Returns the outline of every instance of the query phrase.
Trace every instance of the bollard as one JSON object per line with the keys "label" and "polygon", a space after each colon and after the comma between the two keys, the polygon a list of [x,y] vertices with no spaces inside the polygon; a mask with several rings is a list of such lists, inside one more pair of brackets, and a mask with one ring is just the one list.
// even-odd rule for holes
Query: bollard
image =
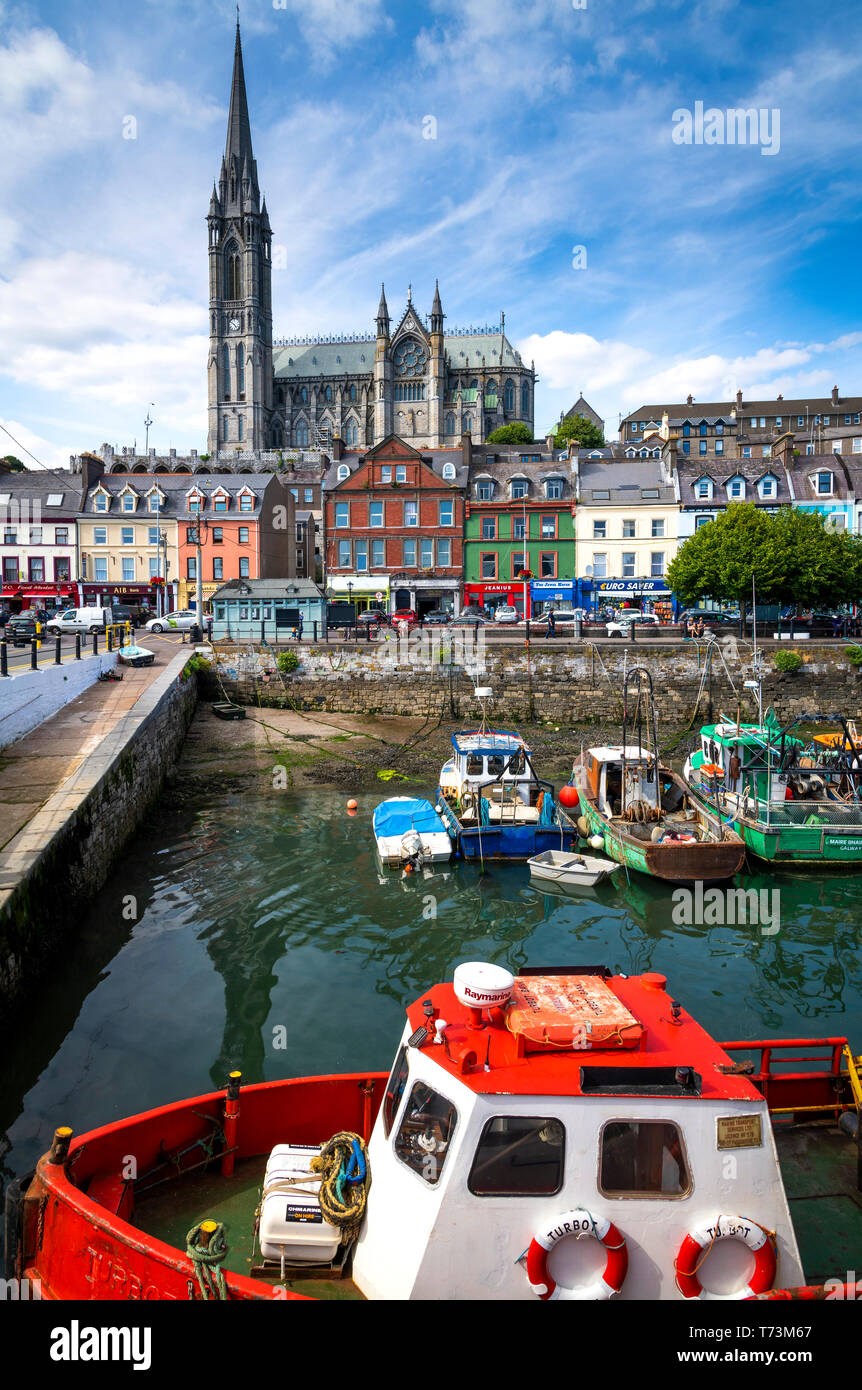
{"label": "bollard", "polygon": [[81,660],[81,633],[75,633],[75,660]]}
{"label": "bollard", "polygon": [[370,643],[371,637],[371,623],[369,622],[366,626],[366,641]]}
{"label": "bollard", "polygon": [[55,664],[61,664],[62,660],[62,636],[57,634],[55,642]]}
{"label": "bollard", "polygon": [[107,638],[107,650],[109,654],[113,651],[113,631],[111,627],[108,627],[106,632]]}
{"label": "bollard", "polygon": [[265,645],[265,620],[261,620],[261,633],[260,637],[261,645]]}
{"label": "bollard", "polygon": [[31,641],[31,670],[38,670],[37,647],[37,639],[33,638]]}
{"label": "bollard", "polygon": [[94,631],[92,635],[92,651],[93,655],[98,655],[98,634]]}
{"label": "bollard", "polygon": [[636,623],[633,618],[630,624],[630,632],[632,644],[636,642]]}
{"label": "bollard", "polygon": [[227,1151],[221,1160],[221,1175],[227,1177],[232,1176],[234,1170],[235,1152],[229,1152],[236,1149],[238,1121],[240,1112],[239,1102],[242,1073],[237,1070],[229,1074],[224,1114],[224,1146]]}
{"label": "bollard", "polygon": [[7,644],[4,636],[0,643],[0,677],[4,677],[8,676],[8,665]]}
{"label": "bollard", "polygon": [[318,639],[318,621],[314,619],[313,624],[313,641],[316,643]]}
{"label": "bollard", "polygon": [[530,621],[528,618],[525,623],[526,640],[529,642],[531,633],[530,626]]}

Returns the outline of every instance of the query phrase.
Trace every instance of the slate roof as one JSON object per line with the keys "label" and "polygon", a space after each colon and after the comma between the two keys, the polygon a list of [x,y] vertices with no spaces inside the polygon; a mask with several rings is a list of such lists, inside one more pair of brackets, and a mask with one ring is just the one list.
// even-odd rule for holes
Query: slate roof
{"label": "slate roof", "polygon": [[[677,460],[681,504],[685,507],[707,507],[726,504],[729,500],[725,487],[731,478],[741,476],[746,482],[746,496],[743,500],[772,507],[792,502],[784,467],[776,459],[689,459],[680,456]],[[776,479],[777,489],[774,496],[761,499],[757,490],[757,483],[768,474]],[[709,478],[715,486],[712,501],[697,498],[694,489],[696,483],[703,478]]]}
{"label": "slate roof", "polygon": [[[273,351],[274,374],[278,379],[313,379],[326,377],[370,375],[373,371],[376,344],[374,340],[362,340],[351,342],[322,342],[278,348]],[[484,355],[486,372],[500,372],[500,335],[444,335],[444,350],[451,369],[481,369]],[[510,343],[503,338],[503,368],[525,369]]]}
{"label": "slate roof", "polygon": [[621,427],[635,420],[654,420],[659,424],[663,413],[667,411],[669,417],[679,422],[716,418],[728,420],[733,409],[743,417],[754,413],[765,416],[805,414],[806,408],[810,417],[816,414],[841,414],[862,412],[862,397],[839,398],[838,404],[833,403],[831,396],[794,399],[747,400],[743,395],[742,407],[737,407],[736,400],[717,402],[693,402],[691,406],[684,402],[643,405],[622,418]]}
{"label": "slate roof", "polygon": [[[26,470],[22,472],[0,473],[0,519],[5,520],[9,515],[4,508],[17,505],[20,511],[25,502],[31,507],[38,502],[43,522],[50,523],[52,519],[71,519],[77,515],[81,506],[82,480],[79,474],[48,473],[41,470]],[[48,496],[63,496],[59,504],[48,505]],[[9,502],[4,501],[8,494]]]}
{"label": "slate roof", "polygon": [[[468,471],[463,463],[461,449],[423,449],[419,451],[423,460],[446,486],[467,487]],[[346,451],[341,459],[330,463],[324,475],[323,486],[324,492],[331,490],[339,485],[338,470],[346,463],[349,467],[352,475],[365,462],[366,454],[353,451]],[[455,466],[455,479],[442,479],[443,466],[448,463]],[[405,461],[396,459],[382,459],[384,463],[396,463]]]}
{"label": "slate roof", "polygon": [[[660,459],[627,459],[625,468],[621,468],[619,460],[585,460],[579,463],[580,480],[578,498],[581,506],[600,505],[655,506],[662,503],[672,503],[676,500],[674,486],[664,481]],[[644,490],[658,494],[644,498]]]}
{"label": "slate roof", "polygon": [[[490,477],[503,487],[514,477],[525,477],[533,484],[542,484],[547,478],[560,478],[563,482],[563,498],[558,500],[570,500],[574,495],[572,471],[567,459],[558,460],[548,455],[539,463],[523,463],[517,455],[504,457],[499,454],[500,446],[492,446],[498,453],[490,463],[490,450],[487,454],[479,448],[475,450],[470,472],[471,493],[475,493],[475,484],[479,479]],[[497,503],[510,500],[507,496],[501,494],[493,499]],[[542,500],[530,487],[529,500]],[[522,446],[526,453],[530,446]]]}
{"label": "slate roof", "polygon": [[[155,513],[149,511],[145,499],[156,483],[166,500],[160,508],[160,515],[182,520],[197,518],[199,514],[190,512],[186,504],[186,495],[195,487],[208,498],[219,488],[225,489],[230,499],[236,499],[241,492],[251,490],[255,498],[255,505],[251,511],[240,512],[235,504],[226,513],[216,513],[208,506],[199,515],[209,518],[255,518],[259,515],[266,489],[274,482],[274,475],[269,473],[257,475],[215,474],[200,475],[150,474],[103,475],[89,490],[84,508],[81,513],[90,519],[94,517],[110,517],[113,521],[127,516],[130,520],[155,517]],[[114,499],[127,490],[135,492],[142,501],[134,513],[124,513],[113,500],[108,511],[96,512],[93,507],[92,498],[97,491],[107,491]]]}
{"label": "slate roof", "polygon": [[[846,500],[855,489],[854,465],[840,454],[830,452],[817,455],[801,456],[793,460],[791,465],[788,469],[792,483],[794,499],[797,503],[802,502],[818,502],[827,504],[836,500]],[[833,473],[833,490],[830,496],[819,494],[810,480],[811,476],[824,469]]]}
{"label": "slate roof", "polygon": [[303,598],[310,599],[323,599],[324,596],[319,586],[310,579],[302,578],[274,578],[270,579],[232,579],[222,586],[211,596],[211,600],[248,597],[256,599]]}

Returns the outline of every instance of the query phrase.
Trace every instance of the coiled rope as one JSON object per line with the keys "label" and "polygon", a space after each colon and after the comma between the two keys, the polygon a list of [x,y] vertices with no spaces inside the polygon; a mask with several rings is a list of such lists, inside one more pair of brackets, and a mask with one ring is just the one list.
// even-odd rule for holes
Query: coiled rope
{"label": "coiled rope", "polygon": [[311,1172],[321,1175],[318,1199],[321,1211],[327,1221],[341,1230],[341,1242],[346,1245],[357,1236],[365,1212],[371,1177],[365,1142],[355,1133],[343,1131],[336,1134],[322,1146],[320,1154],[311,1160]]}
{"label": "coiled rope", "polygon": [[[228,1300],[229,1296],[221,1264],[228,1251],[223,1223],[208,1222],[197,1225],[188,1232],[186,1239],[186,1253],[193,1263],[203,1300]],[[203,1225],[213,1228],[209,1234],[203,1231]],[[193,1286],[189,1281],[190,1297]],[[206,1243],[200,1242],[208,1234]]]}

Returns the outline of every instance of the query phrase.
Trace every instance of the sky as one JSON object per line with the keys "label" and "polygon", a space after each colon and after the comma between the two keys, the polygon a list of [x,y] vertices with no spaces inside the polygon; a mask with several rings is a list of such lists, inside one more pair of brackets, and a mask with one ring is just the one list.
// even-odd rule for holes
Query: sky
{"label": "sky", "polygon": [[[418,309],[428,312],[438,277],[447,327],[496,324],[504,309],[508,337],[538,372],[536,430],[540,435],[583,393],[616,438],[620,415],[651,402],[776,396],[862,394],[862,313],[859,246],[861,146],[855,96],[862,76],[862,5],[832,0],[818,22],[799,0],[240,0],[243,50],[255,154],[273,228],[275,334],[372,331],[382,280],[394,321],[402,314],[410,283]],[[107,443],[143,447],[145,416],[153,418],[148,443],[161,451],[206,448],[207,206],[224,148],[236,18],[232,2],[95,0],[29,4],[0,0],[0,335],[0,423],[44,464],[67,468],[69,455]],[[726,111],[740,107],[763,114],[732,143]],[[0,451],[28,457],[1,432]]]}

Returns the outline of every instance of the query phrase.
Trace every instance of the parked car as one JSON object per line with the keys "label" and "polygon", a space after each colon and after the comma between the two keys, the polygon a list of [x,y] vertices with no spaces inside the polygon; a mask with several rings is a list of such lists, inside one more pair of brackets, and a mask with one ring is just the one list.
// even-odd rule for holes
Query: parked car
{"label": "parked car", "polygon": [[494,616],[494,622],[500,624],[515,624],[521,621],[521,616],[517,608],[511,605],[500,605],[495,609]]}
{"label": "parked car", "polygon": [[453,620],[452,626],[477,627],[490,625],[491,620],[488,614],[477,609],[467,608],[461,612],[459,616]]}
{"label": "parked car", "polygon": [[389,614],[389,619],[392,624],[396,625],[401,622],[405,622],[411,626],[417,623],[417,615],[414,610],[397,610]]}
{"label": "parked car", "polygon": [[90,606],[89,607],[64,609],[54,614],[46,620],[47,630],[52,635],[72,634],[76,633],[89,634],[104,632],[107,625],[115,621],[110,608]]}
{"label": "parked car", "polygon": [[361,627],[374,626],[378,626],[390,622],[390,616],[383,610],[375,608],[370,608],[357,614],[356,619],[356,625]]}
{"label": "parked car", "polygon": [[145,626],[147,630],[156,634],[168,631],[189,631],[196,626],[200,626],[203,632],[211,631],[213,620],[211,615],[205,614],[200,616],[193,610],[187,609],[177,611],[148,620]]}
{"label": "parked car", "polygon": [[453,619],[451,611],[440,609],[436,609],[425,613],[422,617],[423,624],[427,626],[447,625],[451,623]]}
{"label": "parked car", "polygon": [[[34,637],[46,636],[46,613],[44,609],[27,609],[18,614],[11,615],[5,627],[5,639],[15,647],[28,645]],[[39,623],[40,631],[36,631]]]}
{"label": "parked car", "polygon": [[606,626],[607,637],[628,637],[631,632],[632,621],[636,621],[637,627],[646,626],[660,628],[660,621],[656,614],[635,614],[627,613],[625,620],[621,619],[608,622]]}

